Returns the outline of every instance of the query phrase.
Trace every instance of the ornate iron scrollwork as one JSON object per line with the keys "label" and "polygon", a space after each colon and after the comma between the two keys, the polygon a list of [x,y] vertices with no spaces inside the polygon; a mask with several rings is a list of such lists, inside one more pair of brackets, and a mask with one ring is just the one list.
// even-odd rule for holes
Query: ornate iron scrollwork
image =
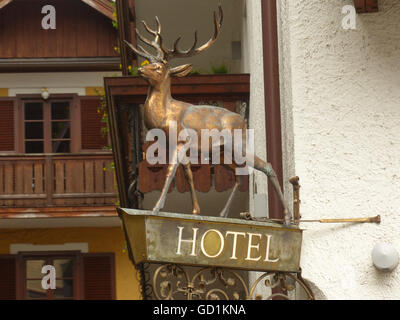
{"label": "ornate iron scrollwork", "polygon": [[[311,290],[305,281],[301,278],[301,274],[281,273],[268,272],[263,274],[249,287],[246,281],[238,272],[234,270],[215,267],[201,269],[191,277],[184,266],[172,264],[165,264],[158,267],[153,274],[152,286],[152,290],[155,299],[160,300],[262,300],[260,299],[270,300],[278,298],[289,300],[292,293],[297,289],[302,289],[308,299],[314,300],[314,296]],[[271,293],[264,296],[256,293],[263,283],[267,290],[270,289]]]}
{"label": "ornate iron scrollwork", "polygon": [[[314,300],[315,298],[313,293],[311,289],[304,280],[301,276],[300,272],[296,274],[288,273],[281,273],[267,272],[258,277],[251,287],[250,291],[249,300],[272,300],[278,298],[285,300],[291,300],[290,295],[292,293],[298,288],[303,290],[306,297],[310,300]],[[256,290],[262,282],[263,279],[264,286],[270,289],[271,293],[264,298],[262,294],[256,294]]]}

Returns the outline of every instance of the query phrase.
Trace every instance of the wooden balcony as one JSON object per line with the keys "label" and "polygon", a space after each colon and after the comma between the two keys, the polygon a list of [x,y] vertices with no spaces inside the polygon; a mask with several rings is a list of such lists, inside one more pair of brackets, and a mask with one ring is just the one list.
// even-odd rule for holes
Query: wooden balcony
{"label": "wooden balcony", "polygon": [[55,154],[21,155],[0,154],[0,208],[28,208],[61,207],[110,206],[115,205],[117,197],[113,170],[110,169],[114,159],[111,153],[87,153],[83,154]]}

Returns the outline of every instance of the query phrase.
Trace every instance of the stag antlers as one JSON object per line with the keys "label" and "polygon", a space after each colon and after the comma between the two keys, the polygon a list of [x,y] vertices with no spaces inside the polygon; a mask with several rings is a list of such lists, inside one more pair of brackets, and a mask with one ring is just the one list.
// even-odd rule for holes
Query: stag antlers
{"label": "stag antlers", "polygon": [[139,39],[148,45],[154,48],[157,52],[156,56],[150,53],[141,46],[137,45],[139,50],[126,41],[125,42],[136,54],[147,59],[151,62],[161,62],[166,63],[172,59],[179,58],[191,57],[204,51],[214,44],[221,30],[223,19],[223,11],[220,5],[219,10],[218,17],[215,11],[214,14],[214,23],[215,29],[213,37],[207,42],[196,49],[198,39],[196,30],[194,36],[195,38],[193,46],[187,51],[183,51],[178,48],[179,41],[182,39],[179,36],[174,43],[174,46],[172,50],[166,48],[161,34],[161,25],[157,15],[156,18],[157,29],[153,30],[143,20],[142,22],[146,30],[156,38],[152,41],[146,38],[136,28],[136,33]]}

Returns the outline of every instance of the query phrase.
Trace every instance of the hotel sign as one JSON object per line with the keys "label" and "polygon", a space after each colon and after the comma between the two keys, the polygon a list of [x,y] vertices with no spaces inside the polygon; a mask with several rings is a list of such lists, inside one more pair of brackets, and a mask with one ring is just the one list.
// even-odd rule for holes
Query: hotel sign
{"label": "hotel sign", "polygon": [[148,262],[170,263],[200,266],[212,266],[259,271],[272,271],[295,272],[299,271],[299,267],[302,237],[302,231],[296,227],[285,227],[279,224],[258,222],[236,219],[228,219],[184,214],[162,213],[155,215],[148,211],[125,209],[119,209],[120,215],[123,221],[125,230],[135,263]]}

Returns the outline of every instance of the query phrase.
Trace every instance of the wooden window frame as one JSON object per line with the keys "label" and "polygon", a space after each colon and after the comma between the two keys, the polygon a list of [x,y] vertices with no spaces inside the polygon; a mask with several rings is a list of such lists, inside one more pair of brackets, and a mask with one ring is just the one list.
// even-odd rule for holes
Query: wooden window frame
{"label": "wooden window frame", "polygon": [[[70,101],[70,140],[71,142],[69,154],[78,153],[81,151],[80,138],[81,134],[80,113],[80,106],[78,94],[52,94],[50,98],[46,100],[43,99],[40,94],[21,94],[17,95],[16,114],[16,129],[15,133],[16,147],[15,146],[16,153],[25,154],[25,133],[24,104],[27,102],[42,102],[49,105],[53,101],[62,100],[66,100]],[[44,119],[44,125],[49,127],[49,124]],[[50,153],[54,152],[47,152],[45,147],[43,154]],[[46,137],[44,137],[45,145],[46,143]],[[52,128],[47,128],[48,132],[50,130]]]}
{"label": "wooden window frame", "polygon": [[[81,256],[79,251],[55,251],[53,252],[22,252],[18,253],[17,262],[17,299],[22,300],[30,300],[32,299],[27,299],[26,294],[27,290],[26,286],[27,282],[26,273],[26,261],[31,258],[35,259],[40,259],[42,258],[47,260],[50,259],[70,258],[74,260],[73,292],[74,291],[72,299],[59,299],[62,300],[78,300],[82,298],[83,292],[83,287],[81,265]],[[45,299],[48,300],[59,300],[57,299]],[[52,293],[49,294],[52,296]],[[43,273],[43,277],[45,276]]]}
{"label": "wooden window frame", "polygon": [[[40,94],[17,94],[16,97],[1,97],[0,101],[12,101],[14,106],[14,150],[0,152],[2,154],[25,154],[25,146],[24,139],[25,135],[24,103],[28,101],[38,101],[48,103],[54,100],[69,100],[71,103],[71,113],[70,117],[71,125],[71,141],[70,154],[81,153],[103,153],[106,151],[102,149],[82,149],[82,142],[81,117],[81,100],[98,100],[101,98],[97,96],[80,96],[77,94],[52,94],[48,100],[43,99]],[[108,146],[111,142],[109,133],[106,138]]]}
{"label": "wooden window frame", "polygon": [[[14,130],[15,128],[14,137],[15,135],[14,144],[14,151],[3,152],[9,154],[24,154],[25,152],[24,138],[25,134],[24,119],[24,103],[28,101],[40,101],[49,103],[49,101],[56,100],[71,100],[71,113],[70,117],[71,125],[71,143],[70,154],[81,153],[104,153],[104,149],[83,149],[82,146],[81,113],[81,100],[98,100],[101,98],[97,96],[80,96],[77,94],[52,94],[50,98],[44,101],[40,94],[18,94],[15,98],[1,99],[2,100],[14,100]],[[110,144],[110,136],[108,133],[107,138],[107,143]],[[46,155],[46,152],[42,153]]]}
{"label": "wooden window frame", "polygon": [[1,255],[1,257],[16,258],[16,300],[27,300],[26,295],[26,261],[30,258],[50,258],[48,259],[66,258],[70,257],[75,260],[74,271],[74,297],[67,300],[81,300],[85,299],[85,294],[84,263],[83,259],[87,257],[100,257],[109,256],[111,263],[110,267],[111,277],[111,300],[116,300],[116,281],[115,254],[111,252],[87,253],[83,253],[79,251],[45,251],[23,252],[13,255]]}

